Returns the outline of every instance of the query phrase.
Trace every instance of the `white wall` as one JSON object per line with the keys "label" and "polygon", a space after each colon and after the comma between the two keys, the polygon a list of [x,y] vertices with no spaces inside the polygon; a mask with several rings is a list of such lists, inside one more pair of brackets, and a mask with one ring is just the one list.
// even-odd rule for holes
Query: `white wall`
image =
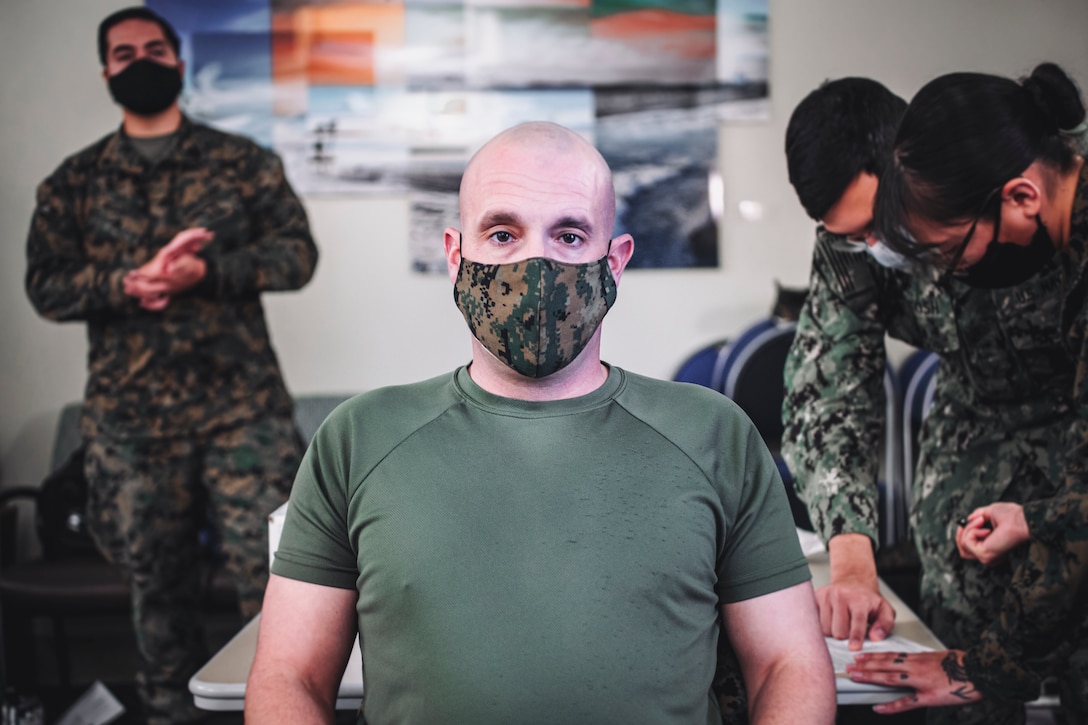
{"label": "white wall", "polygon": [[[782,150],[785,122],[796,103],[822,80],[847,75],[871,75],[907,98],[924,82],[941,73],[967,69],[1019,76],[1044,59],[1060,62],[1088,89],[1088,1],[1078,0],[771,0],[771,120],[721,128],[720,151],[726,210],[721,227],[720,270],[634,271],[624,276],[617,304],[604,325],[604,358],[652,377],[669,377],[684,356],[698,346],[732,334],[770,309],[774,279],[796,286],[807,284],[813,226],[801,211],[788,184]],[[58,406],[81,397],[87,353],[81,324],[60,325],[37,318],[23,293],[24,245],[37,184],[66,156],[111,130],[120,120],[101,81],[95,46],[95,26],[108,12],[130,3],[119,0],[0,0],[0,228],[7,243],[0,247],[0,485],[35,484],[45,475]],[[312,283],[300,293],[265,296],[272,332],[290,388],[296,392],[353,391],[418,379],[445,371],[467,360],[469,334],[453,304],[448,279],[410,273],[406,248],[406,210],[403,202],[313,198],[305,200],[322,257]],[[758,200],[766,211],[761,222],[742,221],[736,207],[740,200]]]}

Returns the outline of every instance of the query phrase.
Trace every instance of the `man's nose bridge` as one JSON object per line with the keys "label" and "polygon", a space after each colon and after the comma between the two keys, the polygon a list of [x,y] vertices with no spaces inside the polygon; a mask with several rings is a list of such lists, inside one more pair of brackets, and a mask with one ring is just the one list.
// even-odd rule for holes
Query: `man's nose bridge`
{"label": "man's nose bridge", "polygon": [[548,251],[549,235],[546,230],[534,229],[529,229],[525,231],[523,238],[523,250],[525,258],[544,257],[549,257]]}

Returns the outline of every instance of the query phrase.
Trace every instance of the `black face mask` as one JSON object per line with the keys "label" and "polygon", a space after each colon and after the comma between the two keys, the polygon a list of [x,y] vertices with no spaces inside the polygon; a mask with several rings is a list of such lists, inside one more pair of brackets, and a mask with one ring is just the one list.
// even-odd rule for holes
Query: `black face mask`
{"label": "black face mask", "polygon": [[144,57],[133,62],[118,74],[109,77],[108,85],[111,96],[119,104],[136,115],[150,116],[157,114],[167,109],[178,97],[182,88],[181,70],[176,66],[166,66]]}
{"label": "black face mask", "polygon": [[1015,286],[1027,280],[1039,272],[1055,254],[1054,242],[1038,214],[1036,218],[1038,227],[1028,245],[998,242],[999,214],[994,237],[982,258],[961,273],[956,273],[955,278],[972,287],[991,289],[1005,288]]}

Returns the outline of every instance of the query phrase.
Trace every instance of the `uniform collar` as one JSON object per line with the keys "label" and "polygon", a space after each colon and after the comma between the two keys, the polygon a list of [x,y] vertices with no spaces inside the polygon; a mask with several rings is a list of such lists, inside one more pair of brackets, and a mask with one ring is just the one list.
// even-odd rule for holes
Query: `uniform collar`
{"label": "uniform collar", "polygon": [[[133,147],[122,125],[107,141],[98,159],[98,167],[103,170],[114,169],[128,174],[141,175],[152,167]],[[183,166],[194,166],[200,163],[204,154],[204,149],[198,134],[194,133],[195,125],[183,114],[177,132],[178,137],[177,142],[170,154],[158,163],[170,162]]]}

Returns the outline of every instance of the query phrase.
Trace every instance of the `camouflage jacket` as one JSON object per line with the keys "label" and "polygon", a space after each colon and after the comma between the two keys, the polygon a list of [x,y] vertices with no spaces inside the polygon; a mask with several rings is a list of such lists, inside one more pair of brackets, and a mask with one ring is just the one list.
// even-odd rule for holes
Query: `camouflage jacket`
{"label": "camouflage jacket", "polygon": [[[38,314],[55,321],[86,321],[89,346],[83,434],[102,432],[121,439],[197,435],[269,413],[288,413],[293,409],[270,342],[259,294],[264,291],[300,289],[311,277],[318,257],[304,209],[285,178],[279,157],[248,140],[184,120],[173,150],[158,163],[147,163],[131,146],[121,129],[68,158],[39,187],[27,245],[26,290]],[[216,235],[200,254],[207,263],[207,275],[195,288],[173,298],[163,311],[147,311],[123,292],[123,275],[149,261],[178,231],[205,226]]]}
{"label": "camouflage jacket", "polygon": [[[957,517],[997,500],[1027,502],[1047,499],[1057,492],[1069,449],[1054,442],[1063,440],[1078,412],[1073,399],[1074,364],[1062,330],[1062,260],[1057,256],[1043,271],[1021,285],[1006,290],[976,290],[954,280],[941,281],[936,273],[913,275],[880,267],[868,254],[839,251],[837,240],[821,229],[815,251],[810,291],[785,370],[783,453],[816,528],[824,538],[856,531],[877,539],[877,466],[883,439],[885,334],[941,355],[934,402],[919,437],[919,458],[912,492],[911,528],[922,563],[922,607],[934,606],[977,621],[977,634],[949,645],[974,650],[982,633],[990,665],[1015,660],[1021,631],[1002,612],[1034,594],[1014,573],[1023,557],[1017,555],[1000,571],[960,560],[953,544]],[[1038,669],[1021,669],[1009,676],[1020,684],[1017,691],[988,689],[989,696],[1015,697],[1010,692],[1039,691]]]}
{"label": "camouflage jacket", "polygon": [[[783,454],[818,532],[826,540],[840,533],[863,533],[877,541],[877,472],[885,422],[885,335],[941,355],[933,406],[925,422],[920,441],[922,467],[915,479],[914,504],[931,507],[914,513],[915,527],[933,527],[932,536],[945,537],[948,523],[973,508],[1001,499],[1009,477],[976,475],[953,493],[955,500],[925,503],[926,495],[936,484],[925,467],[949,467],[973,451],[998,450],[1029,434],[1048,439],[1066,428],[1073,415],[1072,396],[1073,365],[1060,333],[1061,302],[1053,292],[1061,285],[1061,265],[1057,259],[1038,275],[1019,286],[1004,290],[976,290],[954,280],[941,282],[936,271],[917,276],[882,267],[867,254],[841,250],[845,240],[818,229],[809,291],[785,369]],[[1042,498],[1054,490],[1036,486],[1039,490],[1019,492],[1019,500]]]}
{"label": "camouflage jacket", "polygon": [[1078,414],[1068,431],[1068,455],[1061,490],[1052,497],[1023,505],[1031,537],[1025,556],[1013,574],[1013,585],[1003,601],[1000,625],[987,628],[980,646],[969,649],[965,658],[966,673],[976,687],[990,697],[1005,697],[1026,700],[1038,696],[1039,682],[1053,662],[1088,640],[1088,164],[1082,170],[1071,220],[1069,249],[1062,255],[1065,265],[1063,283],[1063,327],[1067,332],[1068,345],[1076,360],[1074,392]]}

